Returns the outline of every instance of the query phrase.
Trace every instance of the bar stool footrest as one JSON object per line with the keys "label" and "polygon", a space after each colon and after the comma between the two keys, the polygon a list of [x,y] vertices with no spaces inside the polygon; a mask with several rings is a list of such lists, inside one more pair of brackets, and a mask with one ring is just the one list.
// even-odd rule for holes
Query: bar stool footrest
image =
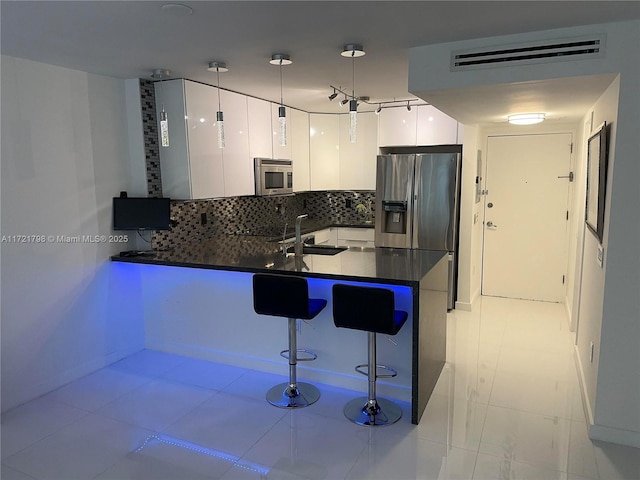
{"label": "bar stool footrest", "polygon": [[[383,365],[376,365],[376,378],[392,378],[397,376],[397,371],[389,366]],[[355,370],[359,373],[363,375],[368,376],[368,364],[362,364],[355,367]],[[378,369],[390,372],[386,373],[379,374]]]}
{"label": "bar stool footrest", "polygon": [[[297,349],[296,357],[297,361],[313,361],[317,359],[317,354],[312,351],[304,349]],[[287,349],[280,352],[280,356],[286,359],[289,359],[289,350]]]}

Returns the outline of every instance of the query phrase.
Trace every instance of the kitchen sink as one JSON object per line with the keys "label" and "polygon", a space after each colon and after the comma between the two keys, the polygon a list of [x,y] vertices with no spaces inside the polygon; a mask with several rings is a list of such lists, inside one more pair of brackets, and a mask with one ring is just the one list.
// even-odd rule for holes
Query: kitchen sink
{"label": "kitchen sink", "polygon": [[[330,256],[335,255],[339,253],[348,249],[348,247],[344,246],[317,245],[316,245],[303,245],[303,254],[322,255],[326,255]],[[287,249],[288,252],[294,252],[294,247],[292,246]]]}

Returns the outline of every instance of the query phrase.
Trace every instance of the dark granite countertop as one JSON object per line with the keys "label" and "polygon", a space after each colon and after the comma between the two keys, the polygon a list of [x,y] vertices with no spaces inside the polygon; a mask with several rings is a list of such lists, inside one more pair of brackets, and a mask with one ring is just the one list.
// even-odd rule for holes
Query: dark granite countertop
{"label": "dark granite countertop", "polygon": [[[308,277],[312,277],[409,285],[416,286],[420,280],[447,252],[440,251],[382,248],[368,248],[352,247],[342,252],[332,256],[306,254],[299,258],[283,256],[281,245],[273,237],[241,235],[218,235],[205,240],[184,244],[170,251],[157,251],[135,256],[113,256],[112,261],[135,263],[248,272],[285,272]],[[318,228],[311,220],[303,231],[307,233],[331,226],[356,226],[324,223]]]}
{"label": "dark granite countertop", "polygon": [[[347,228],[366,228],[373,229],[375,226],[373,222],[359,221],[341,221],[333,219],[306,218],[301,223],[301,234],[305,235],[314,232],[332,227]],[[295,223],[291,221],[291,224],[286,224],[286,229],[284,223],[280,225],[258,226],[243,231],[235,232],[237,236],[258,236],[267,237],[271,240],[282,240],[283,236],[287,239],[291,239],[295,234]]]}

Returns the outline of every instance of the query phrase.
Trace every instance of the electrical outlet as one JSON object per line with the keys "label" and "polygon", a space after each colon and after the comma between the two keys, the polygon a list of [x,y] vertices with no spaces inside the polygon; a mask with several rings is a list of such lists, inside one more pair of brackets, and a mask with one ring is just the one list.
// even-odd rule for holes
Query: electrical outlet
{"label": "electrical outlet", "polygon": [[207,223],[207,217],[206,213],[201,213],[201,225],[206,225]]}

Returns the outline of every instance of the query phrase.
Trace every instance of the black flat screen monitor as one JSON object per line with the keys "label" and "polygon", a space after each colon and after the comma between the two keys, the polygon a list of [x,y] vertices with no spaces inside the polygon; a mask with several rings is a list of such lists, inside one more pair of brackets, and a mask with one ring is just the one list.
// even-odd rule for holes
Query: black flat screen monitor
{"label": "black flat screen monitor", "polygon": [[113,230],[169,230],[170,226],[170,198],[155,198],[113,197]]}

